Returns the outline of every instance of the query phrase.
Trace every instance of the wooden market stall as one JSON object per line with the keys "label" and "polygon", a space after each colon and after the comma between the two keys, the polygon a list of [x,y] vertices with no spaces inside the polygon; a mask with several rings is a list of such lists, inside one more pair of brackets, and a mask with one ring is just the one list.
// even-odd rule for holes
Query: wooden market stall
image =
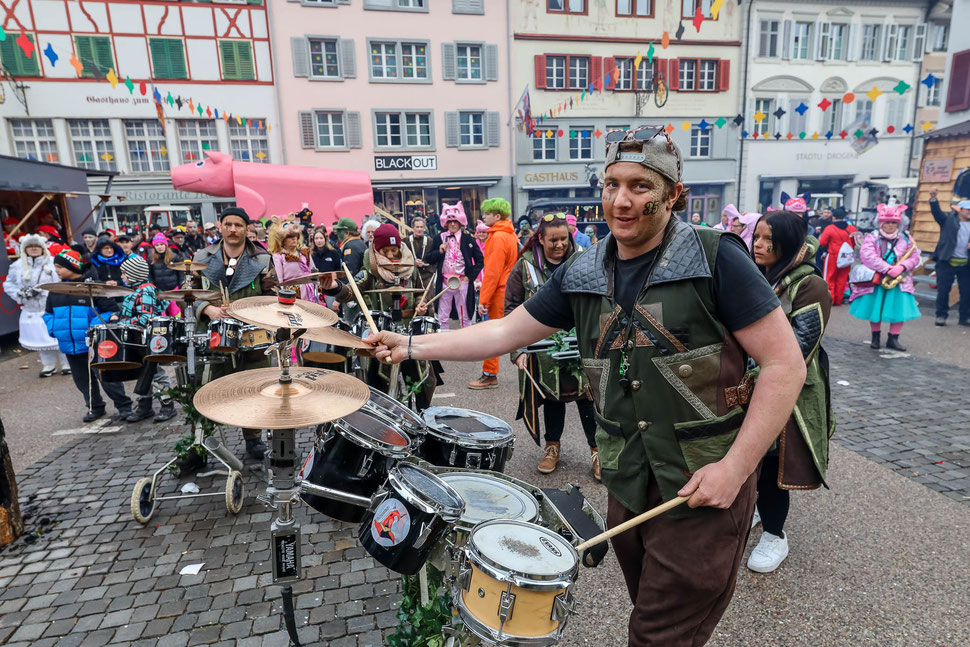
{"label": "wooden market stall", "polygon": [[929,132],[921,136],[924,141],[924,147],[911,230],[921,250],[931,255],[939,239],[939,227],[932,215],[929,205],[930,189],[937,189],[941,209],[949,212],[951,203],[963,199],[970,199],[970,195],[955,195],[954,184],[959,174],[970,167],[970,120],[964,122]]}

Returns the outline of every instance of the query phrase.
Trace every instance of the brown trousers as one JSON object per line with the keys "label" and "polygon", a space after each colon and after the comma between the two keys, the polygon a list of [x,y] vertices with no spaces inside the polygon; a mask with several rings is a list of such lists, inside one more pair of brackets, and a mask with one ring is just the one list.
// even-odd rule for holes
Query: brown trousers
{"label": "brown trousers", "polygon": [[[704,514],[687,519],[676,519],[663,514],[615,537],[612,541],[634,608],[629,621],[629,647],[699,647],[708,641],[732,597],[741,559],[748,536],[756,498],[757,471],[742,486],[733,505],[725,510],[706,508]],[[609,496],[607,525],[613,527],[637,515]],[[655,480],[651,477],[648,488],[648,508],[663,503]]]}

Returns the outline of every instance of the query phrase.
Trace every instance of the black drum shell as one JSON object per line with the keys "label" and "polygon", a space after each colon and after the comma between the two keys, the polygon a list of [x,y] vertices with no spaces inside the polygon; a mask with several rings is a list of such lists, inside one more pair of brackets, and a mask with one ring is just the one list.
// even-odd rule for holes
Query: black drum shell
{"label": "black drum shell", "polygon": [[426,435],[419,449],[420,456],[431,464],[443,467],[455,467],[473,469],[481,469],[499,472],[503,472],[507,462],[511,457],[514,447],[512,442],[508,442],[488,448],[471,448],[465,447],[455,442],[443,439],[431,432]]}
{"label": "black drum shell", "polygon": [[[245,326],[242,322],[231,319],[219,319],[211,321],[208,326],[209,337],[208,350],[214,353],[228,353],[235,352],[241,346],[241,337],[242,331]],[[218,338],[213,336],[218,334]]]}
{"label": "black drum shell", "polygon": [[[406,575],[415,575],[429,558],[434,548],[453,525],[440,516],[422,509],[391,488],[388,495],[401,502],[411,516],[411,520],[409,532],[399,545],[388,547],[381,546],[372,537],[371,528],[374,523],[375,510],[367,510],[359,528],[358,535],[362,547],[377,561],[391,570]],[[426,524],[430,524],[430,529],[420,549],[414,547]]]}
{"label": "black drum shell", "polygon": [[[143,328],[135,326],[109,325],[108,327],[100,326],[95,326],[89,329],[91,367],[104,371],[119,372],[126,370],[135,371],[135,377],[126,379],[135,379],[143,363],[147,348],[145,344],[145,333]],[[107,355],[107,349],[114,348],[113,354]],[[115,379],[107,381],[127,381]]]}
{"label": "black drum shell", "polygon": [[[164,364],[181,362],[185,362],[187,358],[187,343],[186,338],[187,332],[184,320],[165,317],[167,318],[152,319],[146,332],[148,351],[145,360],[149,362]],[[155,350],[155,340],[156,336],[164,340],[164,348],[160,351]]]}

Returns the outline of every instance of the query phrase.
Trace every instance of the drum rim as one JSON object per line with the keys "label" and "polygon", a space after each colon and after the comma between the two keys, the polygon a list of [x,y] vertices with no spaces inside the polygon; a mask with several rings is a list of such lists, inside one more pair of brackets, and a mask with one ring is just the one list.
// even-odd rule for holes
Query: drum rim
{"label": "drum rim", "polygon": [[[490,449],[499,448],[509,445],[514,445],[515,435],[514,430],[504,420],[483,412],[455,407],[440,406],[425,409],[422,416],[426,425],[427,433],[445,441],[454,443],[464,448],[483,449]],[[501,423],[508,432],[507,437],[496,440],[484,440],[469,436],[452,435],[449,431],[456,431],[446,425],[439,427],[432,412],[449,412],[447,411],[469,412],[481,417]]]}
{"label": "drum rim", "polygon": [[[402,463],[393,467],[389,472],[387,485],[407,502],[426,512],[439,515],[448,523],[453,524],[459,520],[464,511],[464,501],[461,495],[434,473],[411,463]],[[417,471],[423,475],[435,480],[441,481],[440,486],[460,504],[457,506],[447,505],[433,499],[408,483],[401,468],[405,468]]]}
{"label": "drum rim", "polygon": [[[467,560],[485,573],[500,581],[509,582],[525,590],[540,591],[559,590],[567,587],[575,581],[578,573],[580,558],[573,545],[556,532],[533,523],[518,520],[496,519],[477,524],[468,537],[465,545],[462,549]],[[559,542],[569,547],[569,553],[573,558],[573,566],[567,570],[548,575],[538,575],[531,573],[525,573],[495,562],[482,553],[474,543],[475,534],[480,528],[498,524],[508,524],[522,526],[538,530],[545,534],[555,536]]]}
{"label": "drum rim", "polygon": [[556,631],[539,636],[527,637],[495,630],[481,622],[464,604],[463,595],[460,593],[453,598],[458,614],[464,624],[474,635],[483,640],[493,642],[498,642],[505,647],[551,647],[557,644],[561,639],[562,631],[566,624],[566,619],[559,619]]}
{"label": "drum rim", "polygon": [[[427,430],[427,425],[422,416],[390,396],[370,385],[371,396],[365,406],[372,403],[376,396],[395,405],[400,410],[394,412],[411,418],[410,425],[420,430]],[[378,412],[383,411],[380,407],[377,407]],[[391,422],[397,422],[392,419]]]}
{"label": "drum rim", "polygon": [[[453,471],[451,472],[445,472],[438,475],[441,479],[447,483],[449,477],[470,477],[481,480],[491,482],[496,482],[513,490],[525,495],[528,501],[532,502],[535,506],[535,515],[532,519],[514,518],[505,517],[490,519],[494,520],[519,521],[527,521],[534,524],[541,514],[541,507],[537,499],[523,487],[500,478],[491,474],[469,471]],[[460,518],[456,524],[456,528],[470,534],[474,527],[485,522],[480,522],[470,525],[463,523],[464,519]],[[468,505],[466,500],[466,511]],[[452,487],[458,492],[457,488]]]}
{"label": "drum rim", "polygon": [[386,457],[401,459],[410,455],[413,441],[404,431],[391,422],[371,416],[361,409],[354,413],[360,413],[374,419],[390,428],[401,435],[405,442],[403,446],[383,442],[358,430],[343,418],[333,419],[330,433],[337,433],[359,446],[377,452]]}

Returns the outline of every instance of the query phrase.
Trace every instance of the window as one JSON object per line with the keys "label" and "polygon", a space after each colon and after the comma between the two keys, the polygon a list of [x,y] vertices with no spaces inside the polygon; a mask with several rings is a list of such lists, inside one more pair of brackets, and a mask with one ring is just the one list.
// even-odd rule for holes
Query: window
{"label": "window", "polygon": [[219,47],[222,65],[222,79],[227,80],[255,80],[252,45],[248,40],[220,40]]}
{"label": "window", "polygon": [[397,65],[397,43],[389,42],[375,42],[370,44],[371,56],[371,76],[374,78],[398,78]]}
{"label": "window", "polygon": [[82,168],[101,170],[117,170],[117,165],[115,158],[108,120],[73,120],[68,120],[73,151],[76,165]]}
{"label": "window", "polygon": [[460,142],[460,147],[485,146],[484,131],[484,112],[459,112]]}
{"label": "window", "polygon": [[704,17],[709,19],[713,17],[711,11],[713,0],[682,0],[682,16],[685,18],[693,18],[699,11]]}
{"label": "window", "polygon": [[[0,42],[0,61],[14,77],[23,76],[40,76],[38,60],[39,54],[36,48],[31,58],[27,58],[20,46],[16,44],[16,38],[8,35],[7,38]],[[27,38],[31,43],[36,45],[35,36],[28,34]]]}
{"label": "window", "polygon": [[867,24],[863,25],[862,40],[860,55],[860,60],[874,61],[879,59],[879,46],[881,31],[881,25]]}
{"label": "window", "polygon": [[[96,67],[98,72],[97,76],[102,77],[108,73],[114,66],[110,38],[101,36],[75,36],[77,57],[83,65],[82,77],[96,77],[94,69]],[[35,51],[35,56],[40,53]]]}
{"label": "window", "polygon": [[811,55],[810,47],[813,24],[808,22],[796,22],[794,25],[794,30],[792,50],[792,59],[809,59]]}
{"label": "window", "polygon": [[151,57],[152,77],[156,79],[184,79],[188,78],[183,45],[181,39],[165,38],[149,38],[149,46]]}
{"label": "window", "polygon": [[697,89],[701,91],[715,91],[717,88],[716,76],[717,78],[717,68],[718,62],[715,60],[702,60],[700,63],[700,71],[699,84]]}
{"label": "window", "polygon": [[711,130],[709,127],[705,132],[695,125],[691,130],[690,156],[697,158],[707,158],[711,156]]}
{"label": "window", "polygon": [[947,24],[934,23],[931,27],[931,51],[936,52],[946,52],[948,47],[948,37],[949,25]]}
{"label": "window", "polygon": [[216,131],[215,122],[210,120],[178,120],[178,136],[181,158],[182,162],[198,161],[204,159],[204,152],[219,149]]}
{"label": "window", "polygon": [[482,80],[482,49],[480,45],[458,44],[456,49],[457,57],[457,80],[473,80],[478,81]]}
{"label": "window", "polygon": [[341,113],[329,112],[315,112],[316,120],[316,147],[321,148],[344,148],[347,146],[344,129],[343,115]]}
{"label": "window", "polygon": [[587,88],[589,84],[589,72],[590,62],[588,57],[569,57],[570,77],[570,83],[569,87],[575,89]]}
{"label": "window", "polygon": [[340,74],[338,53],[337,48],[337,41],[332,39],[309,39],[311,76],[322,78],[339,78]]}
{"label": "window", "polygon": [[845,24],[837,23],[822,23],[820,37],[819,56],[820,60],[839,60],[843,58],[845,36],[847,27]]}
{"label": "window", "polygon": [[614,90],[627,91],[633,89],[632,80],[633,58],[616,58],[615,64],[618,71],[614,83]]}
{"label": "window", "polygon": [[587,160],[592,159],[592,137],[588,134],[584,138],[583,131],[590,132],[594,128],[587,126],[570,126],[568,130],[575,132],[575,136],[570,136],[569,141],[569,160]]}
{"label": "window", "polygon": [[566,60],[566,56],[546,56],[546,88],[551,89],[566,89],[566,84],[565,72]]}
{"label": "window", "polygon": [[410,112],[405,114],[405,138],[406,146],[410,148],[429,148],[432,146],[431,125],[431,117],[430,113],[424,113]]}
{"label": "window", "polygon": [[533,161],[548,161],[556,159],[556,137],[547,137],[544,130],[536,130],[533,135]]}
{"label": "window", "polygon": [[[15,152],[17,157],[38,161],[58,162],[57,147],[52,121],[48,119],[31,120],[27,119],[10,119]],[[13,41],[9,37],[6,42]]]}
{"label": "window", "polygon": [[760,20],[760,27],[759,57],[777,57],[779,53],[778,45],[779,45],[779,20]]}
{"label": "window", "polygon": [[824,115],[823,120],[825,130],[836,134],[840,133],[843,128],[843,103],[841,99],[831,99],[831,105]]}
{"label": "window", "polygon": [[368,46],[370,55],[370,77],[372,81],[399,81],[404,82],[425,81],[429,80],[428,42],[402,42],[370,41]]}
{"label": "window", "polygon": [[[896,36],[894,46],[890,45],[889,53],[892,60],[901,61],[909,60],[909,48],[913,27],[908,25],[897,25]],[[893,43],[891,34],[890,36],[890,42]]]}
{"label": "window", "polygon": [[856,106],[856,117],[855,121],[860,122],[864,122],[870,126],[872,125],[873,109],[873,102],[869,99],[861,99],[857,98],[855,102]]}
{"label": "window", "polygon": [[129,157],[129,161],[132,172],[157,172],[168,171],[170,167],[165,135],[158,120],[125,120],[124,124]]}
{"label": "window", "polygon": [[646,59],[642,59],[640,65],[637,70],[637,91],[652,91],[653,87],[654,73],[654,65]]}
{"label": "window", "polygon": [[262,163],[269,163],[267,130],[265,120],[249,118],[240,123],[235,120],[228,121],[231,153],[235,159],[249,162]]}
{"label": "window", "polygon": [[755,99],[755,114],[759,111],[766,116],[759,122],[753,122],[753,131],[761,135],[770,134],[770,127],[773,118],[772,113],[774,110],[772,99]]}
{"label": "window", "polygon": [[617,0],[616,11],[617,16],[625,16],[648,17],[652,17],[652,0]]}
{"label": "window", "polygon": [[944,79],[942,74],[937,74],[938,79],[934,85],[926,93],[926,106],[939,107],[941,104],[941,90],[944,85]]}
{"label": "window", "polygon": [[547,0],[547,11],[551,13],[567,13],[586,14],[585,0]]}
{"label": "window", "polygon": [[950,66],[950,79],[944,108],[945,112],[957,112],[970,108],[970,49],[955,52],[951,57]]}
{"label": "window", "polygon": [[377,147],[400,147],[402,144],[401,117],[400,113],[393,113],[379,112],[375,114],[376,126],[375,130],[376,142]]}
{"label": "window", "polygon": [[425,8],[425,0],[397,0],[397,6],[400,8]]}
{"label": "window", "polygon": [[680,75],[679,84],[680,90],[692,91],[696,89],[696,79],[697,61],[692,59],[681,59],[679,66]]}
{"label": "window", "polygon": [[401,45],[401,54],[402,78],[409,79],[428,79],[428,70],[427,45],[423,43],[403,42]]}
{"label": "window", "polygon": [[907,101],[901,97],[897,96],[895,97],[890,97],[886,103],[886,118],[883,130],[885,131],[889,126],[893,126],[897,129],[902,128],[906,123],[904,112],[906,107]]}
{"label": "window", "polygon": [[[374,10],[395,11],[428,12],[428,0],[364,0],[363,5],[364,9]],[[341,4],[349,4],[350,0],[340,0]]]}

